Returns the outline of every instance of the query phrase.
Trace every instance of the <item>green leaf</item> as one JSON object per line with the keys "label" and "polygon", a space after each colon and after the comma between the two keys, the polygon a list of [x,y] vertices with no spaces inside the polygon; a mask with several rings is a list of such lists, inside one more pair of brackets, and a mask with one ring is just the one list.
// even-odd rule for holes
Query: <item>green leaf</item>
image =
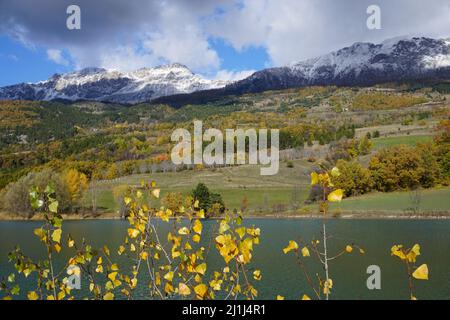
{"label": "green leaf", "polygon": [[52,237],[52,240],[58,243],[60,243],[62,231],[62,229],[57,229],[55,230],[54,230],[51,237]]}
{"label": "green leaf", "polygon": [[334,177],[339,177],[341,173],[340,172],[338,168],[336,167],[334,167],[331,171],[331,175]]}
{"label": "green leaf", "polygon": [[11,283],[15,281],[15,275],[16,274],[12,273],[8,276],[7,280],[9,280],[7,281]]}
{"label": "green leaf", "polygon": [[53,187],[49,185],[47,185],[45,190],[44,192],[49,195],[55,193],[55,191]]}
{"label": "green leaf", "polygon": [[53,213],[57,213],[58,211],[58,207],[59,203],[58,201],[54,201],[50,203],[49,207],[49,211]]}
{"label": "green leaf", "polygon": [[52,225],[57,228],[60,228],[62,226],[62,222],[63,220],[61,216],[55,216],[52,221]]}
{"label": "green leaf", "polygon": [[40,208],[44,205],[44,202],[42,200],[38,199],[33,199],[32,198],[31,203],[32,208],[36,210]]}
{"label": "green leaf", "polygon": [[20,289],[19,285],[15,285],[11,290],[11,293],[14,295],[19,295],[20,293]]}

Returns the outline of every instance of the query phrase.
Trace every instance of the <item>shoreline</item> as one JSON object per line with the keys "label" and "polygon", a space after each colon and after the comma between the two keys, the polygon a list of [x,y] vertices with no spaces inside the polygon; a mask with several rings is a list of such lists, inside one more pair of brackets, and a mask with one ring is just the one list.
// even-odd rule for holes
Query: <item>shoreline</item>
{"label": "shoreline", "polygon": [[[337,216],[330,214],[325,218],[328,220],[450,220],[450,212],[427,212],[416,214],[408,214],[396,212],[369,211],[362,213],[344,212]],[[259,215],[251,214],[247,215],[243,214],[244,219],[251,219],[255,220],[259,219],[290,220],[320,220],[324,219],[324,215],[316,214],[263,214]],[[72,214],[74,215],[66,214],[62,215],[64,221],[90,221],[113,220],[126,220],[114,215],[111,213],[104,213],[96,216],[90,215]],[[24,218],[4,213],[0,213],[0,222],[37,222],[44,221],[44,217],[41,215],[37,215],[31,218]],[[217,220],[221,217],[213,217],[208,220]]]}

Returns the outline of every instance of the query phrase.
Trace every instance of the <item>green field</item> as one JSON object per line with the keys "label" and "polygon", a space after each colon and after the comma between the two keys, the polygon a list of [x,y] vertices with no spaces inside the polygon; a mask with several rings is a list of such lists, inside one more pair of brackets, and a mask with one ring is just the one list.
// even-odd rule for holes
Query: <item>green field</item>
{"label": "green field", "polygon": [[[98,184],[97,189],[97,195],[98,207],[107,212],[116,212],[118,207],[113,195],[113,189],[122,186],[138,186],[142,180],[147,181],[155,180],[161,189],[161,197],[170,192],[179,192],[187,196],[199,182],[205,183],[211,191],[220,193],[229,209],[240,209],[243,204],[243,199],[247,198],[247,212],[254,215],[279,214],[283,211],[292,214],[313,214],[317,212],[317,205],[304,205],[310,190],[308,170],[312,167],[307,161],[295,160],[293,168],[287,168],[284,162],[280,163],[280,173],[275,176],[259,176],[259,166],[245,166],[222,168],[214,170],[186,171],[127,176],[113,181],[105,181]],[[404,213],[414,206],[411,192],[395,192],[393,193],[374,193],[358,197],[344,199],[342,203],[331,206],[331,212],[348,212],[357,213],[378,212]],[[430,213],[446,212],[450,206],[450,187],[441,189],[425,190],[420,193],[419,211]],[[89,206],[90,200],[89,195],[85,200],[85,205]]]}
{"label": "green field", "polygon": [[401,144],[410,146],[414,147],[419,143],[424,143],[432,141],[432,136],[428,135],[407,135],[403,136],[383,137],[370,140],[373,142],[373,150],[379,150],[384,148],[388,148],[392,147],[396,145],[401,145]]}
{"label": "green field", "polygon": [[[410,192],[394,192],[390,193],[374,193],[358,197],[345,199],[339,204],[332,205],[332,210],[340,209],[344,212],[396,212],[394,213],[411,212],[410,208],[414,206],[412,198],[413,194]],[[448,212],[450,205],[450,188],[446,188],[438,189],[424,190],[419,193],[421,199],[418,207],[419,211],[430,213]]]}
{"label": "green field", "polygon": [[[309,192],[309,172],[311,164],[302,160],[295,160],[293,168],[288,168],[284,162],[280,162],[280,169],[278,174],[274,176],[260,176],[259,166],[241,166],[221,168],[214,170],[187,171],[134,175],[111,181],[103,181],[96,186],[98,207],[110,211],[117,211],[117,205],[113,195],[113,189],[122,186],[139,186],[141,181],[156,181],[161,190],[161,197],[170,192],[179,192],[185,195],[189,195],[198,183],[205,183],[212,192],[217,192],[221,194],[227,207],[231,209],[240,208],[244,198],[247,198],[248,208],[252,211],[258,212],[265,211],[272,211],[276,207],[289,206],[293,201],[303,203]],[[91,192],[88,192],[84,204],[88,206],[91,200]],[[296,196],[292,196],[295,191]]]}

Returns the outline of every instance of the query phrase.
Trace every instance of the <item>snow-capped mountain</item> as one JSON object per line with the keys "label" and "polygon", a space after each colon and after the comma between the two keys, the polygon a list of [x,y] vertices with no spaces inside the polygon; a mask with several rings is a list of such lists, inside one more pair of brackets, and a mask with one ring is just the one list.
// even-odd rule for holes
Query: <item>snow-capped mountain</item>
{"label": "snow-capped mountain", "polygon": [[350,46],[320,57],[296,63],[283,67],[267,69],[257,72],[245,79],[229,85],[225,90],[229,93],[259,92],[259,91],[317,85],[339,85],[352,86],[370,85],[384,82],[433,79],[450,79],[450,40],[440,39],[416,38],[400,38],[388,40],[380,44],[364,43],[356,43]]}
{"label": "snow-capped mountain", "polygon": [[57,74],[45,81],[31,84],[24,83],[16,85],[0,88],[0,100],[53,100],[57,99],[76,100],[93,100],[123,103],[137,103],[152,100],[159,97],[177,94],[224,87],[228,82],[217,80],[207,80],[191,72],[186,66],[179,64],[172,64],[151,68],[144,68],[133,72],[125,73],[97,68],[87,68],[80,71],[61,75]]}
{"label": "snow-capped mountain", "polygon": [[267,69],[256,72],[247,78],[233,83],[207,80],[193,73],[185,66],[178,64],[167,65],[154,68],[146,68],[127,73],[96,68],[89,68],[77,72],[61,75],[56,75],[46,81],[33,84],[21,84],[0,88],[0,100],[16,99],[29,100],[52,100],[56,99],[79,100],[93,100],[126,103],[135,103],[157,99],[161,102],[179,103],[189,101],[193,103],[198,100],[203,102],[210,98],[234,94],[317,85],[363,86],[395,81],[439,79],[450,79],[450,39],[435,39],[420,37],[390,39],[379,44],[367,43],[356,43],[351,46],[330,53],[320,57],[292,64],[288,66]]}

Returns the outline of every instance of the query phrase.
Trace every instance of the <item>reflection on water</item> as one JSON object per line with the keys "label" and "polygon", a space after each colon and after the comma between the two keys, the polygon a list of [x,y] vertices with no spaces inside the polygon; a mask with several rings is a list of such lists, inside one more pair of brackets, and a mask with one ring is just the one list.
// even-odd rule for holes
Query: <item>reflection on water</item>
{"label": "reflection on water", "polygon": [[[409,299],[408,282],[404,267],[400,260],[390,256],[390,249],[395,243],[411,246],[415,243],[420,243],[422,255],[418,257],[418,264],[427,263],[429,267],[430,281],[415,281],[417,298],[422,299],[450,299],[450,220],[329,220],[328,231],[332,237],[329,242],[331,252],[339,252],[348,244],[354,243],[364,248],[367,254],[360,256],[356,250],[330,263],[330,275],[334,283],[331,299]],[[307,285],[301,271],[297,266],[293,255],[284,255],[282,251],[289,241],[302,239],[306,241],[320,238],[321,220],[300,220],[248,219],[245,224],[261,227],[261,244],[255,248],[252,266],[262,270],[263,277],[261,282],[257,283],[260,299],[274,299],[278,293],[289,299],[297,299],[305,293],[313,297],[311,290]],[[12,272],[12,266],[7,261],[7,253],[13,249],[15,245],[20,245],[25,254],[33,258],[43,257],[46,252],[33,233],[33,229],[40,226],[40,222],[0,222],[0,275],[4,276]],[[106,244],[113,250],[124,240],[128,223],[124,221],[97,221],[66,221],[62,227],[65,234],[70,233],[77,241],[83,237],[95,247],[100,247]],[[382,276],[381,290],[368,290],[366,286],[366,268],[371,265],[380,265]],[[215,252],[207,258],[208,270],[218,269],[223,262]],[[204,221],[204,239],[212,236],[215,221]],[[23,294],[32,289],[21,275],[18,280],[21,284]],[[140,279],[140,297],[145,299],[145,279]],[[310,271],[320,270],[320,266],[311,259],[308,267]],[[68,255],[73,253],[66,249],[60,256],[67,259]],[[163,233],[168,224],[161,224],[158,229]],[[62,265],[64,259],[60,259],[55,262]],[[82,286],[82,290],[88,289]]]}

